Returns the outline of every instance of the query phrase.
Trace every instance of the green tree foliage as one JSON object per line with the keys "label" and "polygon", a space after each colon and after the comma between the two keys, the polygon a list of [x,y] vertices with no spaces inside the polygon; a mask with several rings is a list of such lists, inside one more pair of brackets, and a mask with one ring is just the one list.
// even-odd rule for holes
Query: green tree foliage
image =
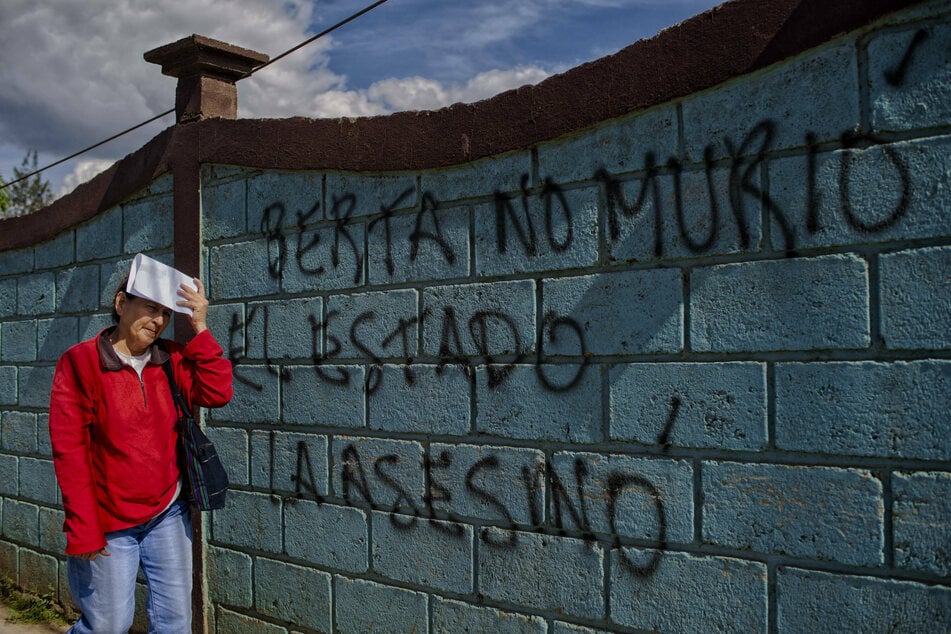
{"label": "green tree foliage", "polygon": [[[50,204],[54,198],[49,182],[38,174],[17,182],[13,182],[37,170],[38,155],[36,149],[27,152],[19,168],[14,168],[10,185],[0,190],[0,217],[13,217],[29,214]],[[1,198],[6,198],[6,205]]]}
{"label": "green tree foliage", "polygon": [[[10,204],[9,199],[6,188],[0,188],[0,218],[6,217],[8,208]],[[4,185],[4,181],[0,179],[0,186]]]}

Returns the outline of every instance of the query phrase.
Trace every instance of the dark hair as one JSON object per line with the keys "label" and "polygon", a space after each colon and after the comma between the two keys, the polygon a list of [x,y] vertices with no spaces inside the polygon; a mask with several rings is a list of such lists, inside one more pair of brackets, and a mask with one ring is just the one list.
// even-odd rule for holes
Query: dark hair
{"label": "dark hair", "polygon": [[119,293],[124,293],[127,298],[132,299],[137,299],[139,296],[127,292],[126,289],[129,278],[127,273],[121,280],[113,296],[112,313],[112,317],[113,323],[118,324],[120,320],[120,318],[115,308],[115,299],[118,297]]}

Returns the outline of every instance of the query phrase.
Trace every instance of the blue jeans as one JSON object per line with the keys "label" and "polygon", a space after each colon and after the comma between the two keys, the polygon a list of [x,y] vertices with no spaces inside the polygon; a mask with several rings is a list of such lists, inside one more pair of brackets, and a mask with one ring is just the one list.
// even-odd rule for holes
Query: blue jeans
{"label": "blue jeans", "polygon": [[91,561],[68,557],[68,580],[73,599],[83,614],[67,634],[125,634],[133,623],[135,599],[135,582],[140,564],[148,585],[148,602],[149,632],[164,634],[191,633],[192,539],[190,509],[187,502],[179,500],[158,516],[141,525],[106,534],[108,556],[100,556]]}

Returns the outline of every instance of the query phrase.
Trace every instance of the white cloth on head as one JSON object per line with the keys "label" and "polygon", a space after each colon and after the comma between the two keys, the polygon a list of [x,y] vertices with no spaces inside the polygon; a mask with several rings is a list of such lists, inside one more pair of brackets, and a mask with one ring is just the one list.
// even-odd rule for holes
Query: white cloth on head
{"label": "white cloth on head", "polygon": [[197,287],[191,277],[165,264],[139,253],[135,257],[131,266],[126,291],[136,296],[154,301],[170,309],[190,316],[193,311],[189,308],[176,305],[183,298],[177,293],[181,285],[185,284],[196,291]]}

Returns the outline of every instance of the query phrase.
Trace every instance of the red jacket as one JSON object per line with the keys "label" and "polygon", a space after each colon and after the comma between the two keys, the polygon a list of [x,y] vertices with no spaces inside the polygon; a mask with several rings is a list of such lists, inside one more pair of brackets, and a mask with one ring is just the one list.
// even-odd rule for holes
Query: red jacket
{"label": "red jacket", "polygon": [[147,522],[171,503],[179,482],[177,414],[162,364],[170,355],[176,383],[189,406],[222,407],[232,397],[232,368],[210,331],[199,333],[185,346],[164,340],[167,352],[153,344],[150,361],[143,370],[141,383],[134,369],[122,363],[107,338],[112,328],[73,346],[62,355],[56,367],[51,394],[49,424],[55,470],[61,490],[65,512],[66,554],[73,555],[99,550],[107,545],[103,534]]}

